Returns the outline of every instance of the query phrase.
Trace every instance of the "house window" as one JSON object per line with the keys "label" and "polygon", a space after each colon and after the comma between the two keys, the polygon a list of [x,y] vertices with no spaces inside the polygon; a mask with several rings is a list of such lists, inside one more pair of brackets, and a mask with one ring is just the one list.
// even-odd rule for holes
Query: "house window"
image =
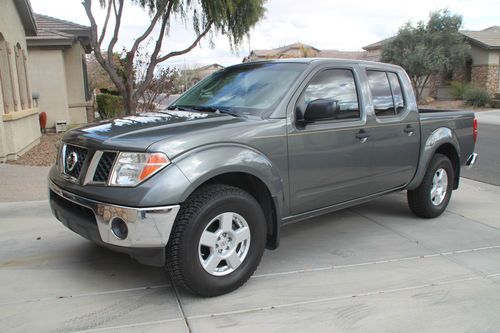
{"label": "house window", "polygon": [[4,113],[8,113],[14,109],[14,101],[11,80],[11,76],[8,57],[9,56],[7,43],[3,37],[3,36],[0,32],[0,88],[2,95],[4,109]]}
{"label": "house window", "polygon": [[29,107],[28,96],[28,89],[26,77],[27,77],[24,58],[23,51],[19,43],[15,46],[15,54],[17,74],[18,77],[19,93],[21,101],[21,109],[25,109]]}

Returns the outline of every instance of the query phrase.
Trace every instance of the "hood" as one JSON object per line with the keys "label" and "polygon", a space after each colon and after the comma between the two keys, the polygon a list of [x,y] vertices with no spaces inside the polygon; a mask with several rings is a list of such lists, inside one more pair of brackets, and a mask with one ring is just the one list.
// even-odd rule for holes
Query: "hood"
{"label": "hood", "polygon": [[180,133],[184,133],[207,127],[213,128],[223,124],[234,122],[239,122],[242,120],[226,114],[203,112],[177,111],[163,111],[165,112],[145,113],[104,121],[69,131],[64,137],[63,141],[95,149],[114,150],[145,151],[149,146],[158,141],[166,139]]}

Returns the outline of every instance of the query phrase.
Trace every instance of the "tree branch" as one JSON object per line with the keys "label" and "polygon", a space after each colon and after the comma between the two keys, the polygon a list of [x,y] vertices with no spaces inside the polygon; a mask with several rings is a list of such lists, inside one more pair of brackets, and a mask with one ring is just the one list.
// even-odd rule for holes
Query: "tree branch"
{"label": "tree branch", "polygon": [[97,25],[91,9],[92,4],[92,0],[84,0],[83,3],[85,10],[91,24],[91,35],[90,37],[91,41],[91,45],[93,49],[96,59],[99,63],[106,71],[110,76],[110,78],[120,92],[125,92],[125,87],[122,80],[118,75],[114,66],[112,62],[112,58],[106,60],[102,55],[100,47],[101,45],[98,40],[97,33]]}
{"label": "tree branch", "polygon": [[[419,99],[423,93],[423,89],[424,90],[427,83],[430,77],[430,75],[426,75],[420,88],[419,95]],[[417,102],[419,102],[418,100]]]}
{"label": "tree branch", "polygon": [[[143,34],[136,39],[134,43],[129,52],[134,55],[137,51],[140,44],[142,42],[150,35],[156,25],[158,20],[162,17],[163,13],[166,8],[168,3],[168,8],[164,18],[164,20],[169,18],[171,10],[173,6],[174,2],[173,0],[165,0],[160,7],[157,8],[157,11],[152,20],[150,24]],[[164,35],[160,35],[160,39],[161,41]]]}
{"label": "tree branch", "polygon": [[113,0],[113,5],[115,13],[115,24],[113,36],[109,44],[107,53],[108,55],[108,60],[112,61],[113,57],[113,53],[114,47],[118,40],[118,36],[121,23],[122,14],[124,5],[124,0],[118,0],[119,4],[118,12],[116,9],[116,4],[115,0]]}
{"label": "tree branch", "polygon": [[147,86],[152,79],[154,75],[154,71],[156,66],[158,62],[156,61],[159,53],[161,51],[161,47],[163,42],[163,38],[167,27],[170,15],[174,3],[175,2],[171,1],[167,9],[166,13],[163,17],[158,38],[156,42],[155,48],[150,58],[151,58],[150,62],[146,70],[146,73],[140,85],[137,89],[136,93],[133,95],[139,96],[144,93]]}
{"label": "tree branch", "polygon": [[111,12],[111,2],[114,0],[109,0],[108,2],[108,6],[105,21],[99,39],[97,45],[98,43],[99,50],[101,46],[105,36],[109,20]]}
{"label": "tree branch", "polygon": [[115,16],[119,16],[118,15],[116,7],[116,0],[112,0],[113,4],[113,8]]}
{"label": "tree branch", "polygon": [[210,30],[213,23],[212,21],[209,21],[202,32],[190,46],[182,50],[178,51],[174,51],[169,53],[164,56],[160,57],[156,59],[156,64],[160,63],[172,57],[182,55],[191,51]]}

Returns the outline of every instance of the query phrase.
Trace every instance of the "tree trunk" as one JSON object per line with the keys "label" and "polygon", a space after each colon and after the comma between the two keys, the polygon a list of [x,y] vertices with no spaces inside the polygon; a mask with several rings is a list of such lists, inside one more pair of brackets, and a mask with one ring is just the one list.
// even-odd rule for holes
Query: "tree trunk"
{"label": "tree trunk", "polygon": [[137,102],[134,98],[133,93],[129,88],[127,84],[126,87],[125,91],[121,92],[123,100],[124,110],[124,115],[132,115],[136,113],[136,110]]}
{"label": "tree trunk", "polygon": [[420,99],[420,93],[418,85],[418,80],[419,79],[411,77],[410,80],[412,84],[416,100],[417,104],[419,103]]}

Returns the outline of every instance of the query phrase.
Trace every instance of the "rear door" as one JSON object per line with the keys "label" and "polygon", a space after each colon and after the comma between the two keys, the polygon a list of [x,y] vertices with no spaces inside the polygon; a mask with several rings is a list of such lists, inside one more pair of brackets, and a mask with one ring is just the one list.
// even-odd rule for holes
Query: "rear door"
{"label": "rear door", "polygon": [[372,167],[373,177],[373,188],[375,192],[381,192],[405,185],[413,178],[418,164],[420,145],[420,127],[417,106],[412,96],[408,96],[402,88],[404,83],[410,86],[406,76],[401,72],[367,68],[366,71],[373,108],[374,118],[370,130],[373,153]]}
{"label": "rear door", "polygon": [[[365,196],[373,192],[370,186],[371,176],[371,148],[370,141],[359,135],[364,132],[366,124],[366,113],[362,111],[359,80],[354,68],[325,68],[317,70],[291,101],[293,110],[289,115],[288,130],[289,178],[292,215],[298,214]],[[308,103],[318,99],[324,99],[336,101],[338,107],[330,119],[318,121],[305,125],[301,124],[296,120],[301,118]]]}

